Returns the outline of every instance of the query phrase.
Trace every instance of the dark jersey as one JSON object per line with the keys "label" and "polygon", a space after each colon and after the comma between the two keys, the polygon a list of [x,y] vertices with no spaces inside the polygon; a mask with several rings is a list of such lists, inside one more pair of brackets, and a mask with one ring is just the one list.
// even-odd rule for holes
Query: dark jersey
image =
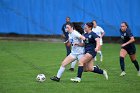
{"label": "dark jersey", "polygon": [[[132,34],[130,29],[127,28],[125,32],[123,32],[120,30],[122,41],[122,43],[125,43],[129,41],[131,36],[132,38],[133,36],[133,34]],[[129,55],[132,55],[136,53],[136,49],[134,43],[131,43],[123,47],[122,48],[126,50]]]}
{"label": "dark jersey", "polygon": [[125,32],[122,32],[120,28],[120,30],[122,41],[122,43],[125,43],[129,41],[131,39],[129,38],[133,36],[133,33],[132,35],[131,30],[127,28]]}
{"label": "dark jersey", "polygon": [[66,30],[65,32],[66,24],[67,23],[63,24],[62,29],[64,36],[65,34],[65,38],[67,41],[69,37],[68,34],[69,34]]}
{"label": "dark jersey", "polygon": [[[130,29],[127,28],[125,32],[122,32],[120,28],[120,31],[121,35],[122,43],[125,43],[129,41],[131,36],[132,38],[133,36],[133,34],[132,34]],[[134,44],[132,43],[126,46],[132,45]]]}
{"label": "dark jersey", "polygon": [[84,39],[85,47],[85,51],[94,51],[94,50],[96,47],[96,43],[95,39],[100,37],[96,34],[97,33],[91,32],[89,33],[85,33],[84,35],[86,39],[85,41]]}

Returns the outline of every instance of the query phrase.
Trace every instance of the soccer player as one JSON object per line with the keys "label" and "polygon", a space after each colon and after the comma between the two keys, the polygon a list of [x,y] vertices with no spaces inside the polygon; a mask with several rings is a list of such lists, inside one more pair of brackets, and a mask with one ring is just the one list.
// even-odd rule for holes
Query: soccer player
{"label": "soccer player", "polygon": [[[65,43],[67,40],[68,40],[69,36],[68,34],[70,34],[64,29],[66,28],[66,24],[69,23],[70,23],[70,17],[66,17],[66,23],[64,25],[63,23],[62,29],[63,33],[62,37],[63,36],[65,40],[65,42],[64,41],[65,45],[67,53],[67,57],[71,52],[71,46],[67,46],[67,44]],[[72,71],[74,71],[74,68],[77,62],[77,60],[75,60],[75,61],[71,63],[71,66],[69,70]]]}
{"label": "soccer player", "polygon": [[92,31],[93,25],[92,21],[91,23],[86,23],[85,27],[84,28],[84,29],[86,33],[84,35],[86,39],[84,40],[85,46],[85,55],[79,60],[78,69],[77,77],[73,78],[71,78],[71,81],[76,82],[80,82],[81,80],[82,74],[85,68],[87,68],[86,71],[92,72],[104,75],[107,80],[108,80],[108,76],[106,71],[104,70],[102,70],[96,67],[93,67],[93,60],[96,55],[96,54],[100,47],[100,38],[97,34]]}
{"label": "soccer player", "polygon": [[67,41],[67,46],[71,46],[70,45],[72,46],[71,52],[64,60],[61,65],[59,70],[58,71],[57,75],[53,77],[50,78],[51,80],[59,82],[62,75],[64,71],[66,66],[70,63],[77,59],[80,60],[81,57],[83,57],[85,51],[84,50],[84,44],[82,40],[83,40],[86,38],[83,36],[75,30],[74,31],[74,27],[72,23],[67,23],[66,26],[66,30],[68,31],[69,35],[69,41]]}
{"label": "soccer player", "polygon": [[[99,51],[96,52],[99,53],[100,57],[100,60],[102,63],[103,59],[103,55],[101,49],[101,48],[103,44],[103,42],[102,37],[103,37],[105,33],[103,29],[99,26],[97,24],[96,20],[93,20],[93,26],[92,31],[96,33],[100,38],[100,47]],[[95,57],[95,61],[97,61],[96,55]]]}
{"label": "soccer player", "polygon": [[125,68],[124,58],[125,58],[128,53],[129,55],[129,56],[136,69],[138,72],[138,76],[140,76],[140,68],[138,63],[136,59],[136,49],[134,43],[135,40],[133,35],[127,23],[128,22],[122,22],[121,25],[120,32],[122,40],[122,43],[120,53],[120,66],[122,71],[123,72],[119,75],[122,76],[126,75]]}

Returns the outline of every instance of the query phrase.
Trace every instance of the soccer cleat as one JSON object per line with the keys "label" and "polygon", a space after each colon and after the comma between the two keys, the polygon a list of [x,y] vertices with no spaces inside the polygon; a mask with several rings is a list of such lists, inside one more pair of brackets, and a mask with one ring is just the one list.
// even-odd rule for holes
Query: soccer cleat
{"label": "soccer cleat", "polygon": [[137,75],[140,76],[140,72],[139,70]]}
{"label": "soccer cleat", "polygon": [[70,68],[69,70],[73,72],[74,70],[74,68]]}
{"label": "soccer cleat", "polygon": [[126,74],[123,70],[122,73],[121,72],[120,76],[125,76]]}
{"label": "soccer cleat", "polygon": [[103,70],[103,74],[105,77],[107,81],[108,79],[108,75],[106,70]]}
{"label": "soccer cleat", "polygon": [[77,77],[69,79],[73,82],[79,83],[80,81],[81,83],[81,78]]}
{"label": "soccer cleat", "polygon": [[50,78],[51,80],[59,82],[60,80],[61,79],[55,76]]}

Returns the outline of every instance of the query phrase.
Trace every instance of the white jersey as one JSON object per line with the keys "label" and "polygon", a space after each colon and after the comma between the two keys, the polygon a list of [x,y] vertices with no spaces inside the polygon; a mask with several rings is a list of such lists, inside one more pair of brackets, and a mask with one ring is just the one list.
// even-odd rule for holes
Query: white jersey
{"label": "white jersey", "polygon": [[84,52],[84,47],[78,46],[73,44],[78,43],[83,43],[83,42],[80,38],[81,34],[74,30],[72,33],[69,33],[69,41],[72,45],[71,53],[74,54],[84,54],[85,50]]}
{"label": "white jersey", "polygon": [[99,36],[101,37],[102,33],[104,33],[104,31],[101,27],[97,26],[96,27],[95,29],[93,26],[92,31],[94,32]]}
{"label": "white jersey", "polygon": [[[99,36],[101,37],[102,34],[103,32],[104,34],[104,30],[100,27],[98,26],[97,25],[95,29],[93,26],[92,31],[94,32]],[[103,45],[103,41],[102,38],[100,38],[100,45]]]}

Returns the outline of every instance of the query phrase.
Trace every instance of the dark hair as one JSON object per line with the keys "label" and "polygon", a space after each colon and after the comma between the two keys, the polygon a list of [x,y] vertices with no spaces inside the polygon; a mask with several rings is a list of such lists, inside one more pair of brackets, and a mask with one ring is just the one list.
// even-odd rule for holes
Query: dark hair
{"label": "dark hair", "polygon": [[97,22],[98,21],[94,20],[91,22],[95,21],[97,24]]}
{"label": "dark hair", "polygon": [[70,18],[69,19],[71,18],[67,16],[66,18]]}
{"label": "dark hair", "polygon": [[92,22],[89,22],[85,24],[92,29],[93,27],[93,23]]}
{"label": "dark hair", "polygon": [[80,33],[80,34],[84,34],[84,29],[82,28],[84,24],[83,22],[73,22],[74,28],[74,29]]}
{"label": "dark hair", "polygon": [[74,28],[74,27],[73,23],[69,22],[65,24],[68,25]]}
{"label": "dark hair", "polygon": [[124,21],[125,22],[121,22],[124,23],[127,27],[128,29],[129,27],[128,23]]}

